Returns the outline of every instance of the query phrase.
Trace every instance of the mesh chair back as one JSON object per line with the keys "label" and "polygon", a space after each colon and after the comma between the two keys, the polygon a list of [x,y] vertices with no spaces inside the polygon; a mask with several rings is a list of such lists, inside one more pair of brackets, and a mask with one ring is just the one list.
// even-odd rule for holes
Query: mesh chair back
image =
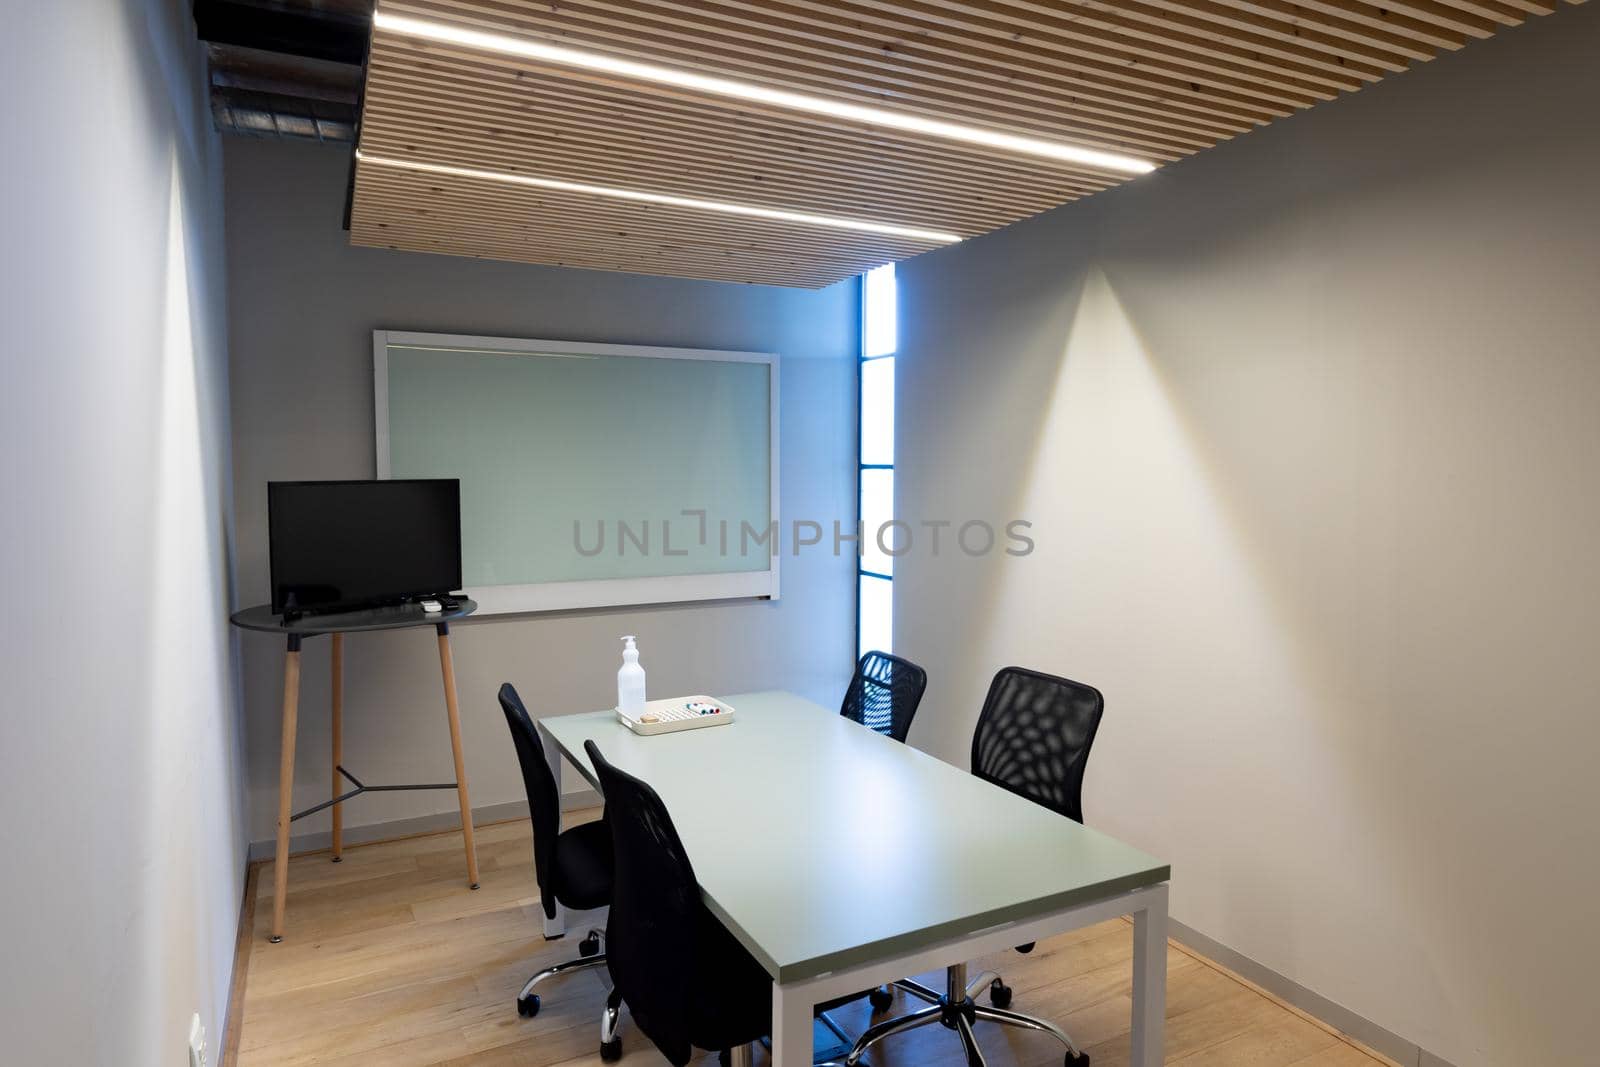
{"label": "mesh chair back", "polygon": [[913,662],[879,651],[868,651],[860,660],[841,707],[841,715],[900,742],[905,741],[927,683],[927,673]]}
{"label": "mesh chair back", "polygon": [[995,675],[977,724],[972,747],[972,773],[981,778],[1082,823],[1082,785],[1087,758],[1103,713],[1103,696],[1097,689],[1074,681],[1017,667],[1006,667]]}
{"label": "mesh chair back", "polygon": [[610,765],[591,739],[584,746],[597,775],[605,803],[605,819],[611,829],[615,861],[615,878],[607,928],[607,963],[614,982],[638,1027],[674,1065],[688,1064],[691,1054],[691,997],[706,995],[705,991],[691,989],[699,922],[700,892],[690,861],[662,800],[648,784]]}
{"label": "mesh chair back", "polygon": [[533,723],[513,685],[505,682],[500,688],[498,698],[512,736],[521,768],[532,823],[534,868],[546,917],[555,918],[557,903],[554,881],[554,858],[559,833],[560,805],[559,787],[546,759],[543,748]]}

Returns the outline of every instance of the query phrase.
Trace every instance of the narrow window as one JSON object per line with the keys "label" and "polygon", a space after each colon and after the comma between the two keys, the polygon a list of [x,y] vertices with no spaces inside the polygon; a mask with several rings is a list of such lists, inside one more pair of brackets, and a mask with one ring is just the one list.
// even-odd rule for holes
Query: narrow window
{"label": "narrow window", "polygon": [[893,651],[893,557],[882,549],[899,550],[894,530],[885,526],[894,519],[894,382],[897,335],[896,279],[893,263],[868,272],[862,279],[862,342],[859,384],[858,504],[862,527],[862,548],[858,570],[857,655],[873,650]]}

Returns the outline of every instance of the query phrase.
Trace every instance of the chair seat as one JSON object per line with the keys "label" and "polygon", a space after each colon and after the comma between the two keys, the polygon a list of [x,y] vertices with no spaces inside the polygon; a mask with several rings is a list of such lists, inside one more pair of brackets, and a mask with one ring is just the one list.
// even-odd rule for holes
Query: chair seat
{"label": "chair seat", "polygon": [[565,907],[575,910],[589,910],[609,905],[614,874],[611,836],[604,822],[596,821],[579,825],[563,832],[557,838],[553,866],[556,899]]}

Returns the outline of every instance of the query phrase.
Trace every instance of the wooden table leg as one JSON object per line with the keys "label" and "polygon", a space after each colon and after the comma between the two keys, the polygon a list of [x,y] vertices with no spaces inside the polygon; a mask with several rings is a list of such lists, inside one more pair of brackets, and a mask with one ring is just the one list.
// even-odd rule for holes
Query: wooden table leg
{"label": "wooden table leg", "polygon": [[442,675],[453,755],[470,888],[476,890],[479,886],[478,864],[475,849],[473,821],[462,747],[457,691],[447,622],[437,623],[438,642]]}
{"label": "wooden table leg", "polygon": [[[331,648],[331,687],[332,797],[338,797],[342,791],[342,780],[339,768],[342,764],[343,647],[343,633],[333,633]],[[335,802],[332,807],[331,840],[332,863],[342,862],[342,804]]]}
{"label": "wooden table leg", "polygon": [[285,660],[280,758],[279,805],[276,827],[273,916],[270,940],[274,944],[282,941],[286,900],[292,796],[300,673],[300,634],[289,634]]}

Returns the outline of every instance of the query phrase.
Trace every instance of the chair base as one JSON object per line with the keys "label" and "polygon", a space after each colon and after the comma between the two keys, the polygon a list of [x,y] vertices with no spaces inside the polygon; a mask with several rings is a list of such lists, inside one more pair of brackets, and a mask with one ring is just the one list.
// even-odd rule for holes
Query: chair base
{"label": "chair base", "polygon": [[540,998],[533,991],[536,986],[545,981],[579,971],[604,966],[607,959],[603,953],[604,933],[598,930],[590,930],[579,947],[580,958],[543,969],[529,978],[520,991],[517,1000],[517,1009],[520,1016],[527,1017],[537,1016],[540,1006]]}
{"label": "chair base", "polygon": [[992,991],[1005,989],[1005,1001],[1009,1004],[1009,991],[994,972],[984,972],[968,983],[966,964],[957,964],[947,969],[947,991],[943,995],[914,981],[904,980],[894,983],[896,987],[927,1004],[926,1008],[872,1025],[857,1040],[842,1064],[834,1063],[827,1067],[858,1067],[867,1049],[889,1036],[936,1023],[956,1032],[963,1043],[969,1067],[987,1067],[973,1031],[974,1023],[982,1021],[1047,1033],[1057,1038],[1066,1049],[1064,1063],[1069,1067],[1089,1067],[1090,1059],[1063,1030],[1046,1020],[975,1002],[974,998],[987,984]]}
{"label": "chair base", "polygon": [[[577,972],[607,966],[607,957],[604,951],[604,932],[597,929],[591,929],[579,945],[580,958],[548,967],[530,977],[519,992],[516,1003],[518,1014],[524,1018],[536,1016],[540,1009],[540,997],[533,989],[543,982]],[[602,1016],[601,1025],[601,1057],[608,1063],[621,1058],[621,1041],[620,996],[613,990]]]}
{"label": "chair base", "polygon": [[620,1034],[622,997],[619,990],[613,987],[608,996],[602,1017],[600,1033],[600,1054],[603,1062],[614,1062],[621,1059],[622,1052]]}

